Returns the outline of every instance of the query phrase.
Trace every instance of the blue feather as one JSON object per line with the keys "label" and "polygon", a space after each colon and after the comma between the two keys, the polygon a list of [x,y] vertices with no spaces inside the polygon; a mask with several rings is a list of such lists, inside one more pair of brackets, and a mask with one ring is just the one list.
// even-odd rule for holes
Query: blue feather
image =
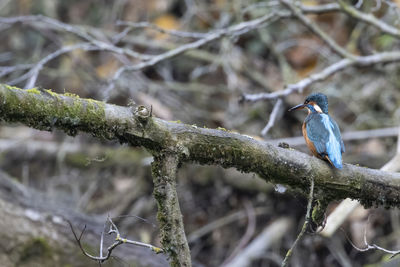
{"label": "blue feather", "polygon": [[342,158],[341,151],[342,149],[341,144],[335,135],[333,131],[335,129],[335,125],[332,122],[329,116],[325,114],[320,114],[321,119],[324,125],[328,131],[329,133],[329,138],[328,143],[327,141],[325,145],[326,147],[326,154],[327,152],[329,158],[336,168],[342,169]]}
{"label": "blue feather", "polygon": [[337,126],[333,119],[328,116],[330,115],[314,112],[307,116],[305,121],[306,125],[307,135],[314,145],[317,153],[323,158],[327,156],[332,163],[336,168],[341,169],[342,167],[342,155],[341,155],[344,150],[344,146]]}

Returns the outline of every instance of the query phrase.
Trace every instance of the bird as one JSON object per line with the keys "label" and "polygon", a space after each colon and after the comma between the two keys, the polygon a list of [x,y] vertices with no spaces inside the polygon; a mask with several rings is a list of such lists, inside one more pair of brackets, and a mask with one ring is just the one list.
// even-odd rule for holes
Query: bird
{"label": "bird", "polygon": [[288,110],[291,111],[305,108],[308,110],[308,114],[303,123],[302,128],[302,132],[309,149],[313,155],[321,159],[326,160],[334,167],[338,169],[343,169],[342,155],[345,151],[345,147],[341,137],[340,129],[335,121],[328,113],[328,100],[327,96],[321,93],[312,93],[306,97],[304,103],[294,106]]}

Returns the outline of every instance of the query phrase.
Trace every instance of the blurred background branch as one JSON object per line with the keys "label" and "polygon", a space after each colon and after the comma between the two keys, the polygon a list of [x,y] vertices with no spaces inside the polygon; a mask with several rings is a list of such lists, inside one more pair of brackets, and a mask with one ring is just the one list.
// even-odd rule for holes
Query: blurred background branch
{"label": "blurred background branch", "polygon": [[[305,114],[286,114],[287,108],[303,101],[305,93],[320,91],[329,96],[330,112],[341,128],[346,145],[345,162],[378,169],[388,162],[398,166],[396,143],[400,116],[399,43],[400,3],[396,0],[366,1],[241,1],[150,0],[146,1],[10,1],[0,1],[0,83],[11,82],[21,88],[39,87],[52,88],[58,93],[68,93],[124,106],[129,104],[152,106],[154,115],[166,120],[180,121],[200,127],[227,129],[267,140],[275,145],[284,142],[306,152],[303,138],[291,139],[302,134],[300,125]],[[86,134],[71,138],[60,132],[41,132],[19,125],[3,124],[0,129],[1,170],[23,186],[47,196],[50,203],[55,199],[69,208],[92,218],[133,214],[155,223],[157,206],[151,195],[153,186],[150,171],[152,156],[145,151],[119,145],[114,141],[99,141]],[[218,266],[231,255],[246,255],[245,241],[269,250],[251,263],[262,266],[277,266],[299,230],[284,221],[300,222],[306,210],[306,199],[291,190],[284,194],[277,193],[272,185],[250,175],[230,169],[184,165],[177,175],[177,190],[186,231],[192,233],[231,214],[240,214],[235,222],[212,228],[189,244],[194,265]],[[381,252],[371,251],[361,254],[352,247],[343,236],[338,233],[328,240],[306,235],[293,254],[292,261],[304,265],[322,266],[380,264],[387,260]],[[387,211],[377,208],[370,211],[376,215],[367,226],[368,240],[388,248],[396,249],[400,230],[398,210]],[[153,224],[122,217],[114,221],[123,234],[145,243],[160,245],[158,230]],[[44,267],[45,255],[30,251],[31,246],[16,245],[0,256],[10,266],[40,264]],[[357,247],[362,247],[366,213],[357,209],[351,213],[343,227],[349,234]],[[31,211],[19,225],[30,225],[22,232],[31,233],[21,244],[39,244],[38,237],[47,236],[43,231],[31,231],[38,225],[51,225],[52,221],[35,221]],[[257,237],[275,225],[288,230],[273,242],[260,244]],[[10,201],[1,210],[7,214],[25,209],[20,209]],[[248,216],[243,205],[248,200],[255,209],[254,216]],[[101,231],[96,228],[92,239],[87,242],[97,246]],[[250,219],[256,222],[252,240],[248,240],[250,223]],[[166,260],[158,258],[147,265],[166,266]],[[48,265],[54,267],[57,258],[64,264],[65,257],[52,256]],[[121,266],[122,262],[113,258],[106,265]],[[51,250],[52,255],[69,255],[66,251]],[[243,253],[236,253],[239,243]],[[328,209],[328,214],[335,206],[334,202]],[[241,96],[247,101],[237,103]]]}

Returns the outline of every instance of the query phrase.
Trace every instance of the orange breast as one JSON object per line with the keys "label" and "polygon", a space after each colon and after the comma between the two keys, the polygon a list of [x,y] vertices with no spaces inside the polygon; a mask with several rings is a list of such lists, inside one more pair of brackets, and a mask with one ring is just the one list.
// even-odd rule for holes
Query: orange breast
{"label": "orange breast", "polygon": [[306,123],[303,123],[302,128],[302,132],[306,142],[307,146],[313,155],[317,157],[321,158],[319,154],[318,154],[314,145],[310,139],[308,138],[307,133],[306,127]]}

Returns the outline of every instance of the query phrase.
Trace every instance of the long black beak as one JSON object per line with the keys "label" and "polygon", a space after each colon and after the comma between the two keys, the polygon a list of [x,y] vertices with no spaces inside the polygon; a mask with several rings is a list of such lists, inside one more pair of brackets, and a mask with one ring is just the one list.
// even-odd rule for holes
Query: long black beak
{"label": "long black beak", "polygon": [[304,104],[301,104],[297,105],[289,109],[288,111],[294,111],[292,110],[302,109],[306,107],[306,105]]}

